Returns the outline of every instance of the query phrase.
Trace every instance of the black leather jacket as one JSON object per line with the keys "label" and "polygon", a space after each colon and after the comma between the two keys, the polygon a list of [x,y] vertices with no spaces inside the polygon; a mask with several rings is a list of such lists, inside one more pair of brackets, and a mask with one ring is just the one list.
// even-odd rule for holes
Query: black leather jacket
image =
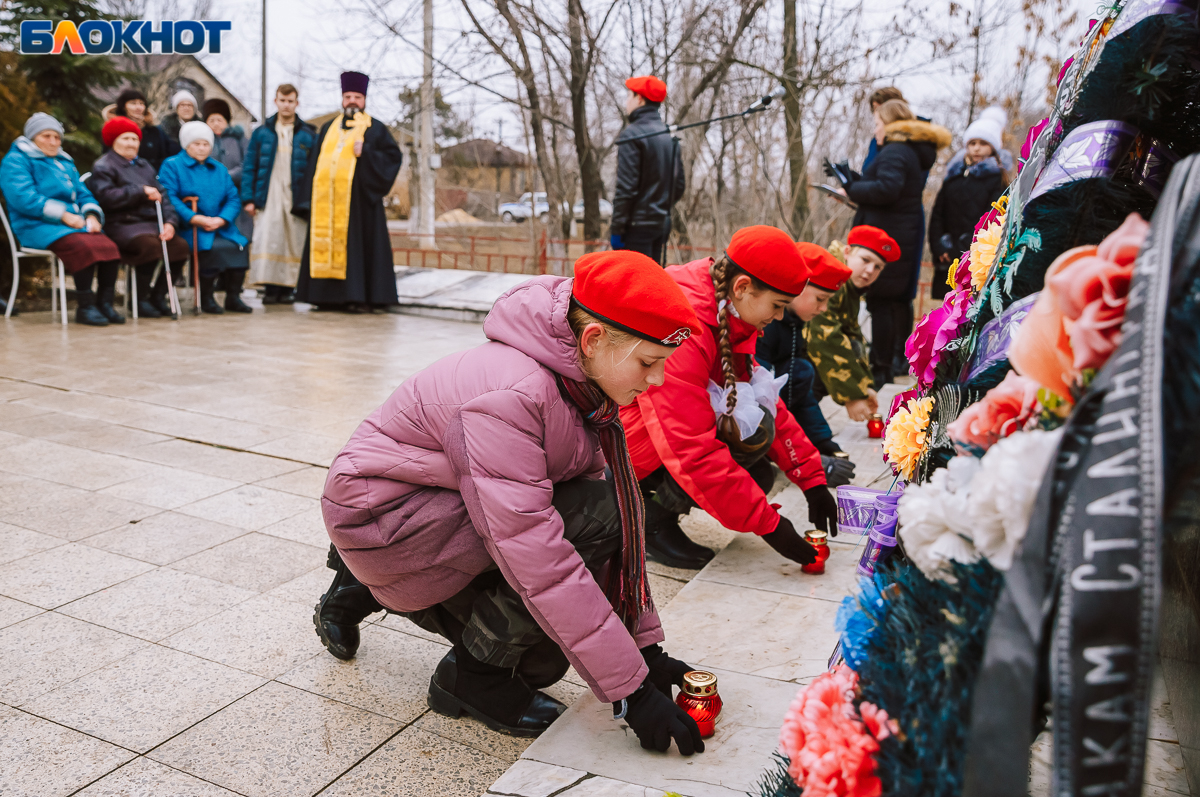
{"label": "black leather jacket", "polygon": [[[671,135],[667,133],[631,141],[627,139],[667,129],[660,116],[657,107],[644,106],[632,111],[628,125],[618,137],[618,163],[611,224],[611,234],[625,235],[635,228],[646,230],[664,230],[669,215],[671,198],[671,184],[668,176],[671,166],[674,143]],[[682,196],[685,186],[683,164],[675,157],[674,201],[678,201]]]}

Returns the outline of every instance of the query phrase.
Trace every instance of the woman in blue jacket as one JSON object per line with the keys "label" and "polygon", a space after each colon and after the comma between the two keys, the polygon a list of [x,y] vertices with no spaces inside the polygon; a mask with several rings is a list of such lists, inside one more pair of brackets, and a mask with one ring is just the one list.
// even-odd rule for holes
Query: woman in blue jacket
{"label": "woman in blue jacket", "polygon": [[[199,249],[201,308],[205,313],[220,314],[226,311],[248,313],[253,311],[239,298],[249,264],[247,248],[248,241],[233,224],[242,209],[237,190],[225,166],[210,157],[214,140],[213,132],[203,121],[185,123],[180,129],[179,140],[183,151],[167,159],[158,176],[168,198],[188,229],[182,235],[190,247],[194,235]],[[224,310],[213,298],[217,277],[223,275],[225,295]],[[185,197],[198,197],[197,211],[183,201]]]}
{"label": "woman in blue jacket", "polygon": [[[76,288],[76,323],[94,326],[106,326],[111,323],[124,324],[125,318],[112,307],[120,255],[117,245],[101,231],[104,219],[103,211],[81,179],[72,158],[61,149],[63,126],[50,115],[40,112],[32,115],[24,126],[24,134],[13,142],[0,167],[0,188],[4,195],[14,234],[21,246],[53,251],[73,276]],[[93,279],[98,279],[98,292],[92,293]]]}

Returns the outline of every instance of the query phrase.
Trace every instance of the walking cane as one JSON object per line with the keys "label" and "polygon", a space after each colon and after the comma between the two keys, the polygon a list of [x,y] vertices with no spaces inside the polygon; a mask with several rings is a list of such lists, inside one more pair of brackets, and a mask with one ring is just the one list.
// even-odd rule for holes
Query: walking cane
{"label": "walking cane", "polygon": [[[198,246],[198,228],[193,226],[192,231],[192,263],[193,267],[192,276],[192,284],[194,299],[194,306],[193,311],[194,315],[200,315],[200,298],[199,275]],[[198,197],[192,196],[181,199],[186,203],[190,203],[194,214],[198,212]]]}
{"label": "walking cane", "polygon": [[173,281],[173,277],[170,266],[166,241],[161,238],[164,228],[161,201],[156,200],[155,203],[163,257],[163,268],[166,273],[165,277],[167,282],[169,299],[173,320],[180,320],[181,310]]}

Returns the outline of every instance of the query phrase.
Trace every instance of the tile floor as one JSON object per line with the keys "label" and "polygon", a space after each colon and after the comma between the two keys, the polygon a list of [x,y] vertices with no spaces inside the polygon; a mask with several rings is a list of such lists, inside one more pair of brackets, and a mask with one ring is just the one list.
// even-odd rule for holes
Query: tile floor
{"label": "tile floor", "polygon": [[[427,711],[425,697],[429,675],[447,647],[400,618],[372,617],[356,662],[342,663],[323,651],[310,623],[313,605],[330,580],[324,564],[328,542],[317,505],[328,463],[357,425],[404,378],[438,358],[484,340],[479,325],[401,316],[337,317],[272,310],[252,316],[150,321],[99,330],[52,325],[48,314],[27,314],[0,326],[0,794],[26,797],[185,797],[385,794],[478,797],[529,745],[465,720],[453,722]],[[692,572],[656,576],[656,584],[680,588]],[[556,694],[571,701],[583,691],[581,685],[563,683]]]}
{"label": "tile floor", "polygon": [[[47,314],[28,314],[4,323],[0,339],[0,794],[24,797],[392,795],[474,797],[484,793],[525,797],[658,797],[667,789],[692,797],[741,795],[756,780],[773,748],[784,709],[799,685],[822,671],[834,641],[831,622],[839,598],[853,588],[854,541],[837,540],[826,576],[806,577],[754,540],[727,532],[698,511],[684,523],[692,537],[723,552],[701,573],[651,565],[651,581],[673,654],[719,673],[728,710],[706,754],[693,758],[643,753],[572,674],[549,691],[573,708],[536,743],[496,734],[472,720],[449,720],[427,710],[424,700],[429,672],[445,650],[445,642],[392,615],[371,617],[356,661],[340,663],[322,650],[311,626],[312,606],[330,579],[324,564],[327,543],[317,504],[327,464],[356,426],[403,379],[437,358],[483,340],[479,325],[404,316],[304,315],[273,307],[252,316],[150,321],[99,330],[54,325]],[[1187,792],[1166,701],[1157,713],[1152,772],[1161,795]],[[830,417],[859,465],[859,483],[885,482],[877,448],[835,412]],[[789,515],[804,517],[804,496],[791,487],[774,497]]]}

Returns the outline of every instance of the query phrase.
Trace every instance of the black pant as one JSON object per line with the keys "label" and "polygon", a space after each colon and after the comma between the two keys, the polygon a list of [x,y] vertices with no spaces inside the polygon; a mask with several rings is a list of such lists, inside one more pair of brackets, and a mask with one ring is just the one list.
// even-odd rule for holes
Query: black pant
{"label": "black pant", "polygon": [[665,236],[662,230],[631,228],[622,238],[623,249],[639,252],[646,255],[656,262],[662,263],[662,252],[665,241]]}
{"label": "black pant", "polygon": [[188,262],[186,259],[169,263],[169,268],[163,268],[152,287],[151,283],[155,269],[159,267],[159,262],[151,262],[139,264],[135,268],[135,274],[139,301],[148,301],[154,298],[166,296],[168,292],[167,282],[174,276],[183,274]]}
{"label": "black pant", "polygon": [[867,298],[867,308],[871,315],[872,340],[870,354],[870,362],[876,390],[892,381],[895,376],[894,361],[898,358],[904,360],[904,346],[912,330],[913,322],[912,302],[908,298],[886,299],[875,299]]}
{"label": "black pant", "polygon": [[119,270],[119,261],[105,261],[90,265],[74,273],[73,278],[77,294],[91,294],[93,281],[96,278],[98,291],[102,294],[114,290]]}
{"label": "black pant", "polygon": [[[403,615],[422,628],[440,635],[456,644],[462,643],[476,659],[495,666],[518,667],[525,674],[532,668],[561,667],[560,678],[567,668],[567,660],[555,643],[532,616],[518,593],[494,564],[457,594],[436,606]],[[612,481],[576,479],[555,485],[552,504],[564,521],[564,538],[574,546],[588,568],[595,573],[620,550],[622,538],[619,512]]]}

